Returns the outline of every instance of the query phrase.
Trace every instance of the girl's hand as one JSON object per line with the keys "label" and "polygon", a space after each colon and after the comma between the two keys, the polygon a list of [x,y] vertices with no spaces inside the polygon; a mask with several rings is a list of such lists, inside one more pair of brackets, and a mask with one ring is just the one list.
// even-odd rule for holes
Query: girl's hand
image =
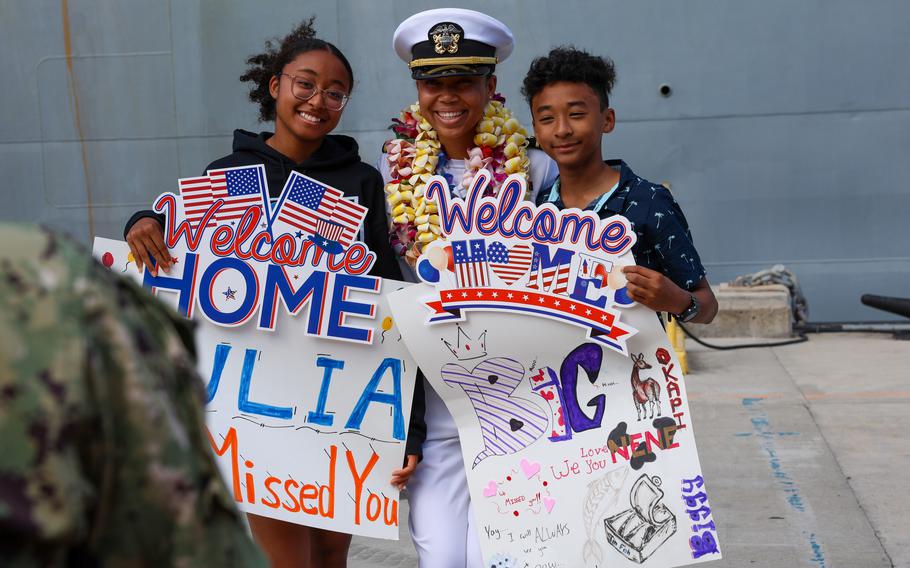
{"label": "girl's hand", "polygon": [[396,470],[392,472],[391,485],[395,486],[400,491],[405,488],[407,482],[415,470],[418,462],[418,456],[413,454],[406,455],[405,466],[401,469]]}
{"label": "girl's hand", "polygon": [[627,280],[627,290],[630,298],[637,302],[646,306],[656,312],[668,312],[672,314],[679,314],[688,308],[691,302],[690,293],[679,287],[662,273],[639,266],[624,266],[622,271]]}
{"label": "girl's hand", "polygon": [[171,257],[164,241],[163,231],[158,221],[150,217],[145,217],[137,221],[126,236],[126,240],[137,263],[137,267],[141,272],[145,265],[151,268],[154,264],[151,259],[152,255],[162,270],[168,274],[171,264]]}

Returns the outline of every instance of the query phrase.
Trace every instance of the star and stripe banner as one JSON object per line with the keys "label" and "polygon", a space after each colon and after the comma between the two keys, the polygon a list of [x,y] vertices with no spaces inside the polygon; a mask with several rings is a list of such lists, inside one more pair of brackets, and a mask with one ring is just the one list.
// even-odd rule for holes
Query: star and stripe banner
{"label": "star and stripe banner", "polygon": [[335,210],[332,215],[332,220],[342,225],[343,229],[339,241],[342,246],[346,248],[355,240],[358,231],[365,219],[368,209],[353,201],[343,198],[337,201]]}
{"label": "star and stripe banner", "polygon": [[440,291],[437,298],[423,302],[432,313],[427,321],[432,324],[449,321],[462,321],[465,317],[464,312],[473,310],[500,311],[528,314],[560,321],[589,329],[589,339],[603,344],[620,353],[628,355],[626,340],[638,332],[634,328],[621,324],[619,312],[608,308],[601,308],[563,296],[510,288],[464,287]]}
{"label": "star and stripe banner", "polygon": [[286,183],[278,202],[276,221],[286,223],[294,228],[302,231],[308,235],[314,234],[318,220],[330,218],[341,195],[340,191],[321,184],[305,176],[292,172]]}
{"label": "star and stripe banner", "polygon": [[488,248],[488,258],[490,269],[507,284],[511,285],[526,274],[532,263],[532,249],[526,244],[515,245],[510,251],[502,242],[492,242]]}
{"label": "star and stripe banner", "polygon": [[353,241],[366,216],[367,208],[346,199],[341,191],[296,172],[292,172],[286,183],[273,215],[274,223],[285,224],[307,236],[318,234],[322,237],[329,238],[320,232],[320,228],[338,227],[338,231],[332,230],[338,239],[331,239],[347,249]]}
{"label": "star and stripe banner", "polygon": [[346,228],[342,225],[338,223],[324,219],[317,220],[316,233],[326,239],[337,242],[342,238]]}
{"label": "star and stripe banner", "polygon": [[[207,175],[206,176],[178,179],[178,186],[183,205],[185,217],[190,224],[191,228],[195,229],[198,225],[213,202],[210,179]],[[208,227],[214,226],[214,223],[209,223]]]}
{"label": "star and stripe banner", "polygon": [[224,203],[217,214],[216,219],[219,224],[238,221],[249,208],[257,206],[262,208],[264,219],[269,220],[268,191],[264,165],[259,164],[250,166],[211,170],[207,171],[211,186],[212,200],[223,199]]}
{"label": "star and stripe banner", "polygon": [[484,239],[475,239],[468,241],[454,241],[452,245],[456,278],[459,286],[486,286],[489,282],[487,269],[486,248]]}
{"label": "star and stripe banner", "polygon": [[528,287],[534,288],[538,288],[538,277],[542,280],[543,288],[549,289],[555,294],[565,294],[568,290],[568,286],[570,271],[570,266],[567,264],[558,264],[554,266],[546,267],[541,267],[541,260],[539,255],[535,255],[531,264],[531,278]]}
{"label": "star and stripe banner", "polygon": [[178,186],[186,220],[194,230],[206,213],[218,199],[224,202],[215,215],[215,221],[208,223],[207,228],[239,220],[250,207],[260,207],[264,217],[268,220],[269,208],[268,190],[264,166],[260,165],[214,170],[210,170],[206,176],[178,179]]}

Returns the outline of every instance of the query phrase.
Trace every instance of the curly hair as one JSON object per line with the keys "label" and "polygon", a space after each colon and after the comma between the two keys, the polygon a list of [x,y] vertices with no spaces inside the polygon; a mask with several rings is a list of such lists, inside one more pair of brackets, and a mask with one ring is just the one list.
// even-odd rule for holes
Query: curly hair
{"label": "curly hair", "polygon": [[259,105],[259,121],[264,122],[273,121],[276,117],[276,102],[269,90],[270,79],[280,74],[285,66],[300,54],[317,50],[329,51],[341,61],[347,71],[352,89],[354,81],[352,68],[348,60],[336,46],[315,36],[314,22],[316,17],[312,16],[302,22],[283,38],[265,41],[265,52],[250,56],[247,60],[247,70],[240,77],[240,82],[250,82],[249,100]]}
{"label": "curly hair", "polygon": [[585,83],[599,96],[602,110],[609,106],[609,98],[616,80],[616,74],[613,61],[609,58],[596,56],[570,46],[560,46],[553,49],[545,56],[534,59],[523,81],[521,92],[530,106],[534,96],[538,94],[548,85],[558,82]]}

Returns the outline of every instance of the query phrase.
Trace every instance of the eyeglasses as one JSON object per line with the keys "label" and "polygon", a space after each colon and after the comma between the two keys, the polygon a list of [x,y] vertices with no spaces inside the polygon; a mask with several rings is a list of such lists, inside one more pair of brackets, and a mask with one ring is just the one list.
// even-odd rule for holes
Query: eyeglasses
{"label": "eyeglasses", "polygon": [[343,109],[349,98],[347,94],[339,90],[331,89],[321,89],[313,82],[307,79],[279,72],[278,76],[284,75],[292,80],[291,86],[292,94],[301,101],[306,101],[315,96],[317,92],[322,93],[325,106],[329,111],[339,111]]}

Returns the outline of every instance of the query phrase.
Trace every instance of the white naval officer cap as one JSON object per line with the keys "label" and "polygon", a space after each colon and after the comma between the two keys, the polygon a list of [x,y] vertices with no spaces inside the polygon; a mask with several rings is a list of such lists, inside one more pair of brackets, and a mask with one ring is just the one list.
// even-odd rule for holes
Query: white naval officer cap
{"label": "white naval officer cap", "polygon": [[410,66],[413,79],[425,79],[433,77],[460,76],[482,76],[492,74],[496,64],[505,60],[512,52],[514,45],[514,36],[506,25],[491,16],[472,10],[455,8],[442,8],[423,11],[411,16],[399,25],[393,36],[393,46],[398,56]]}

